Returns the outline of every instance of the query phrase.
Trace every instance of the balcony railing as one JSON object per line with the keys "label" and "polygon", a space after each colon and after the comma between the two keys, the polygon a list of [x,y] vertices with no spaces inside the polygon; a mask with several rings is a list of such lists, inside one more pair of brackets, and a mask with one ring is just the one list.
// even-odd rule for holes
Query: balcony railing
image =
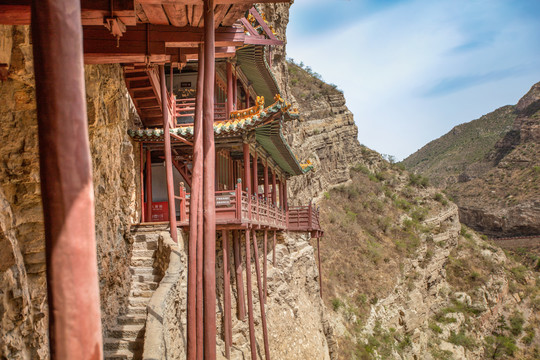
{"label": "balcony railing", "polygon": [[[288,210],[283,209],[276,206],[270,202],[258,196],[250,195],[245,191],[241,191],[241,183],[239,183],[236,190],[232,191],[217,191],[215,194],[216,216],[216,225],[244,225],[246,224],[257,225],[274,229],[278,229],[294,231],[321,231],[319,219],[319,211],[311,205],[292,207]],[[180,195],[175,198],[180,201],[179,214],[180,212],[179,226],[187,226],[189,222],[190,193],[186,193],[185,189],[182,185],[180,188]]]}

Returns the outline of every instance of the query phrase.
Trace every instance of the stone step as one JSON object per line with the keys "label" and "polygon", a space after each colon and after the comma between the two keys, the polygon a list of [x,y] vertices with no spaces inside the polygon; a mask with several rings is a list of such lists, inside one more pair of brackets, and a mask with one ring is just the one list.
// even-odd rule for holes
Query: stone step
{"label": "stone step", "polygon": [[158,273],[158,270],[150,266],[138,267],[130,266],[130,273],[133,275],[149,275],[154,274],[154,275]]}
{"label": "stone step", "polygon": [[136,324],[138,325],[122,325],[114,327],[109,333],[110,338],[122,339],[126,339],[143,338],[144,336],[144,329],[145,329],[144,325]]}
{"label": "stone step", "polygon": [[142,315],[146,316],[147,312],[147,308],[145,307],[138,307],[128,306],[127,313],[126,315]]}
{"label": "stone step", "polygon": [[144,249],[140,250],[133,250],[133,257],[143,257],[154,258],[155,256],[156,250],[149,250]]}
{"label": "stone step", "polygon": [[133,250],[155,250],[158,248],[158,244],[157,240],[153,241],[148,241],[134,242],[133,245]]}
{"label": "stone step", "polygon": [[131,290],[136,290],[145,291],[152,290],[152,291],[157,289],[159,285],[159,283],[155,282],[133,282],[131,286]]}
{"label": "stone step", "polygon": [[134,255],[131,259],[130,268],[133,267],[152,267],[153,263],[154,263],[154,259],[149,257],[134,257]]}
{"label": "stone step", "polygon": [[121,325],[128,325],[145,324],[146,320],[146,315],[144,314],[138,314],[134,315],[126,315],[118,317],[118,324]]}
{"label": "stone step", "polygon": [[112,338],[108,338],[104,339],[104,343],[103,346],[105,351],[120,351],[125,350],[132,351],[139,350],[143,348],[144,338],[139,338],[120,339]]}
{"label": "stone step", "polygon": [[130,359],[130,360],[134,358],[134,354],[132,351],[126,350],[120,350],[116,351],[105,351],[104,354],[104,359],[107,360],[126,360]]}
{"label": "stone step", "polygon": [[138,298],[136,297],[145,298],[151,298],[154,292],[154,291],[147,290],[149,291],[140,290],[136,290],[132,289],[130,292],[129,297],[132,298]]}
{"label": "stone step", "polygon": [[129,305],[133,307],[142,307],[146,308],[147,305],[150,299],[151,298],[133,297],[129,297],[128,300]]}
{"label": "stone step", "polygon": [[144,283],[145,282],[158,282],[161,280],[161,276],[154,274],[135,274],[137,275],[132,275],[132,281],[135,282],[140,282]]}

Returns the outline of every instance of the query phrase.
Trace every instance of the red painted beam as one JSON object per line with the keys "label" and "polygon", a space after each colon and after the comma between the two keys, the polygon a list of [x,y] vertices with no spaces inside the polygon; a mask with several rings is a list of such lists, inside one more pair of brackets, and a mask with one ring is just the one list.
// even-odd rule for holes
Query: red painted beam
{"label": "red painted beam", "polygon": [[263,334],[264,349],[265,355],[265,360],[270,360],[268,337],[266,318],[265,307],[265,300],[262,287],[261,280],[261,276],[259,260],[258,253],[258,247],[256,235],[256,231],[253,229],[253,238],[254,256],[256,272],[257,280],[259,301]]}
{"label": "red painted beam", "polygon": [[216,292],[215,269],[215,231],[216,227],[215,218],[215,149],[213,125],[214,119],[215,60],[214,4],[214,0],[204,0],[204,46],[205,58],[204,67],[203,122],[203,201],[204,211],[203,215],[204,241],[204,286],[204,360],[216,360]]}
{"label": "red painted beam", "polygon": [[50,359],[99,359],[103,358],[99,286],[95,236],[94,197],[90,149],[89,144],[82,46],[82,33],[79,0],[35,0],[32,4],[32,38],[36,92],[40,162],[41,190],[45,231],[46,269],[49,316]]}

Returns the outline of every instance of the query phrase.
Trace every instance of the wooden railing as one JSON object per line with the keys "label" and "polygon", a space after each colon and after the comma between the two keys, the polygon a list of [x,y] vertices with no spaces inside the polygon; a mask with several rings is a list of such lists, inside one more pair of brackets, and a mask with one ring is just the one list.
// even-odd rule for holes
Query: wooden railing
{"label": "wooden railing", "polygon": [[[193,124],[195,110],[195,106],[196,98],[183,98],[176,100],[176,125],[189,125]],[[227,116],[226,109],[226,103],[214,103],[214,121],[219,121],[226,120]]]}
{"label": "wooden railing", "polygon": [[292,231],[321,231],[320,221],[319,216],[319,210],[313,207],[311,202],[306,206],[298,206],[290,207],[288,211],[289,220],[288,223],[288,229]]}
{"label": "wooden railing", "polygon": [[[216,191],[215,195],[216,215],[216,224],[224,225],[229,224],[253,224],[278,229],[294,231],[321,231],[319,219],[319,210],[313,207],[311,203],[307,206],[300,206],[292,207],[287,210],[280,208],[263,198],[255,195],[250,195],[245,191],[241,191],[241,184],[239,181],[236,190]],[[188,225],[189,219],[190,195],[181,183],[179,196],[174,197],[180,201],[179,209],[180,215],[180,225]]]}

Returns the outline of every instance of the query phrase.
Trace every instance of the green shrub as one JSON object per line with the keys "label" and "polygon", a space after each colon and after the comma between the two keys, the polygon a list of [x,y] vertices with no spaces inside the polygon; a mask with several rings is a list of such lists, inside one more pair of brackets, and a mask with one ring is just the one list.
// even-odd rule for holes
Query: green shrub
{"label": "green shrub", "polygon": [[484,339],[485,341],[484,356],[488,359],[499,359],[504,358],[508,356],[513,356],[515,351],[518,350],[514,339],[501,335],[497,335],[495,336],[488,336]]}
{"label": "green shrub", "polygon": [[410,173],[409,176],[409,185],[414,186],[420,188],[427,188],[429,185],[429,179],[426,177],[419,174]]}
{"label": "green shrub", "polygon": [[440,334],[443,332],[442,328],[434,322],[430,322],[429,324],[429,328],[435,333]]}
{"label": "green shrub", "polygon": [[449,336],[447,340],[451,343],[458,346],[462,346],[467,349],[473,349],[476,345],[475,341],[467,335],[463,329],[458,332],[460,333],[456,333],[453,331],[451,331]]}
{"label": "green shrub", "polygon": [[358,164],[355,166],[351,167],[351,170],[355,172],[359,172],[364,174],[367,175],[371,174],[370,170],[365,166],[362,164]]}
{"label": "green shrub", "polygon": [[342,302],[339,298],[338,298],[333,298],[331,304],[332,302],[332,307],[334,311],[340,310],[338,309],[344,306],[343,300]]}
{"label": "green shrub", "polygon": [[520,313],[516,311],[509,317],[510,329],[511,333],[515,336],[519,336],[522,333],[523,329],[523,325],[525,321],[521,313]]}
{"label": "green shrub", "polygon": [[328,200],[330,199],[330,193],[328,192],[324,192],[324,198]]}

